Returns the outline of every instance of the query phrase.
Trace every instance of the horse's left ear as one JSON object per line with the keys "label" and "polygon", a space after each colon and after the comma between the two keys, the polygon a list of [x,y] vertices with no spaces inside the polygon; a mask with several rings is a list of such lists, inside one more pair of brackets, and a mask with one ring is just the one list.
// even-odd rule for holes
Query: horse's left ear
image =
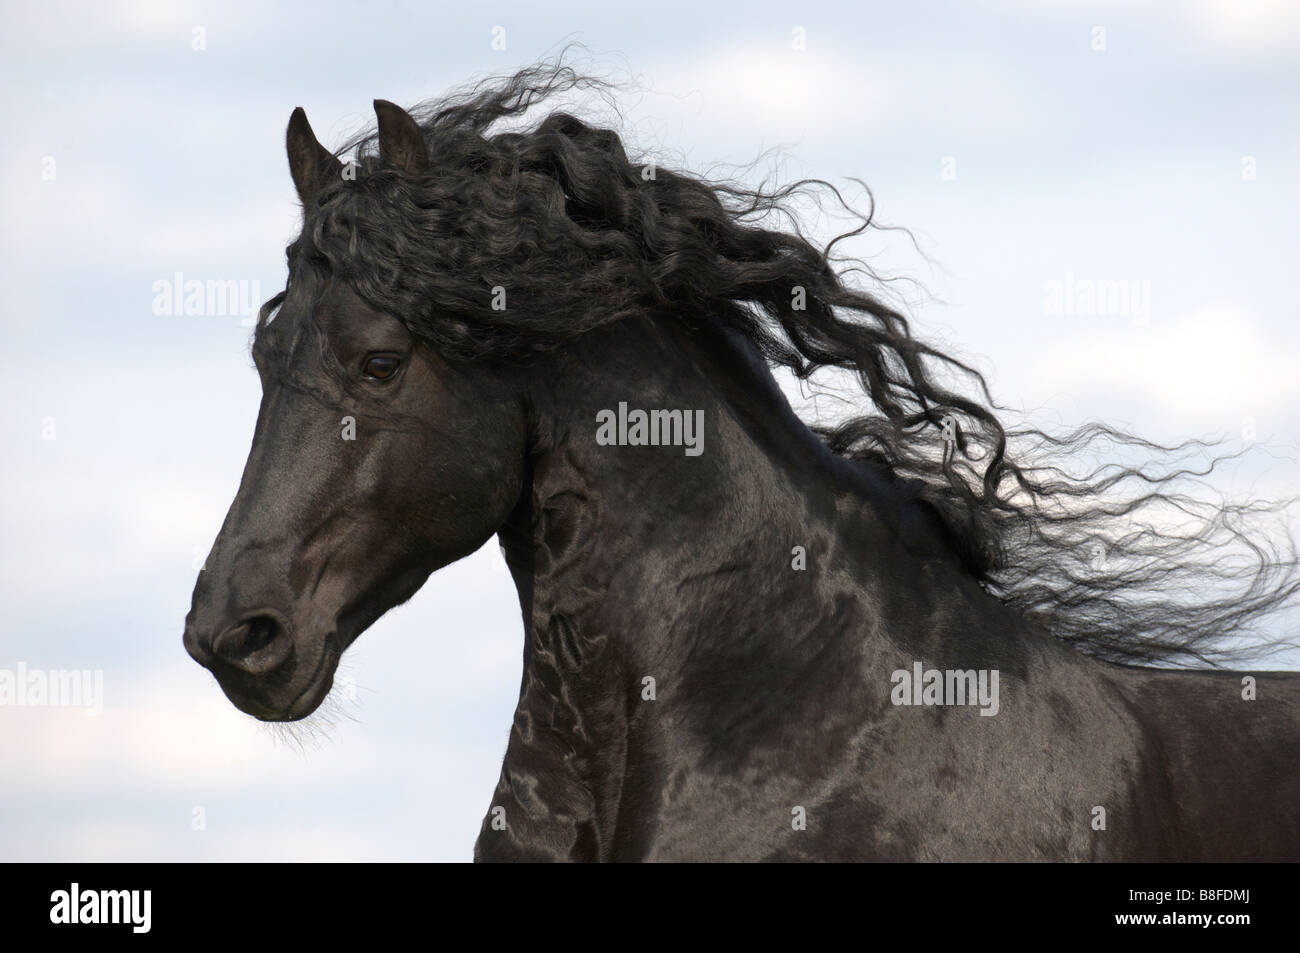
{"label": "horse's left ear", "polygon": [[317,141],[302,107],[296,107],[292,113],[286,132],[286,146],[291,175],[297,192],[304,207],[309,207],[315,194],[328,178],[341,172],[343,166],[336,157]]}
{"label": "horse's left ear", "polygon": [[415,120],[402,108],[389,101],[376,99],[374,105],[378,121],[380,156],[384,165],[412,174],[426,173],[430,167],[423,134]]}

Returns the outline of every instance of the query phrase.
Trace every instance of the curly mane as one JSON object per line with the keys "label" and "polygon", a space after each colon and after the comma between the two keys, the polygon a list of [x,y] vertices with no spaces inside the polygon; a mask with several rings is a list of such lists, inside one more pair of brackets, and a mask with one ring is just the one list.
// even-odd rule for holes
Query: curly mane
{"label": "curly mane", "polygon": [[[883,466],[941,515],[964,567],[995,595],[1058,637],[1108,661],[1211,665],[1288,643],[1259,637],[1257,623],[1300,591],[1295,547],[1289,532],[1277,532],[1289,501],[1242,504],[1214,500],[1202,478],[1224,459],[1214,444],[1194,440],[1169,448],[1097,422],[1058,436],[1030,427],[1009,429],[980,372],[913,335],[906,317],[851,279],[851,271],[874,277],[860,261],[831,256],[836,243],[874,227],[871,214],[859,215],[861,225],[819,248],[804,236],[791,200],[813,188],[826,188],[852,213],[833,186],[816,179],[770,188],[714,181],[627,154],[619,134],[558,110],[526,125],[523,115],[556,93],[609,86],[556,61],[492,79],[411,110],[423,130],[432,168],[415,178],[381,166],[375,131],[355,137],[338,150],[355,173],[322,188],[307,211],[302,234],[289,250],[291,269],[325,268],[455,361],[520,361],[652,307],[691,320],[719,320],[742,332],[768,361],[805,380],[823,368],[851,373],[865,394],[862,414],[814,430],[835,453]],[[505,289],[509,307],[494,310],[494,289]]]}

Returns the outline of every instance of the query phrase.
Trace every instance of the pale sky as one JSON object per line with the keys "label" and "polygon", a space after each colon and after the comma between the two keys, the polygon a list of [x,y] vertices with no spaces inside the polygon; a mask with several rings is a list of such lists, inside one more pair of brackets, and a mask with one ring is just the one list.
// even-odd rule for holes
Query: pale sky
{"label": "pale sky", "polygon": [[[493,792],[518,690],[522,629],[509,576],[487,550],[438,573],[411,603],[380,620],[346,655],[343,671],[358,688],[325,740],[300,752],[233,708],[180,642],[194,578],[239,482],[260,396],[241,317],[155,314],[153,285],[174,276],[256,283],[261,301],[283,287],[283,247],[296,231],[297,208],[282,149],[290,110],[301,104],[327,146],[371,120],[374,97],[410,105],[487,72],[511,71],[574,40],[586,44],[594,68],[641,84],[621,100],[630,143],[695,171],[741,166],[777,147],[753,174],[824,177],[861,196],[853,176],[871,185],[882,219],[912,229],[925,257],[900,233],[883,233],[854,247],[880,269],[918,279],[930,294],[908,293],[918,333],[947,343],[987,372],[999,399],[1059,425],[1103,417],[1161,441],[1252,432],[1263,450],[1224,485],[1245,496],[1292,493],[1300,483],[1300,305],[1294,280],[1300,255],[1300,5],[1242,0],[1194,2],[735,3],[369,3],[5,3],[0,44],[6,147],[0,155],[0,339],[5,360],[0,420],[7,451],[0,460],[0,665],[103,670],[104,712],[0,706],[0,860],[467,859]],[[1097,281],[1136,283],[1142,314],[1055,314],[1046,299],[1054,287]]]}

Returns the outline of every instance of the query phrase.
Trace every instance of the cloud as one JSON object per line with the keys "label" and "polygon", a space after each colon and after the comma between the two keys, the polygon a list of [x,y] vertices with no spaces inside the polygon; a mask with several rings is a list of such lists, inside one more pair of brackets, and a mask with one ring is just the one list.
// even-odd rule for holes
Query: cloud
{"label": "cloud", "polygon": [[1187,8],[1194,36],[1209,50],[1234,57],[1243,58],[1283,54],[1300,51],[1300,6],[1291,0],[1201,0],[1189,4]]}
{"label": "cloud", "polygon": [[1300,398],[1300,379],[1293,373],[1294,355],[1300,352],[1300,336],[1293,327],[1289,340],[1279,340],[1239,309],[1225,307],[1211,308],[1138,328],[1126,320],[1111,333],[1104,332],[1106,319],[1095,319],[1093,328],[1059,336],[1032,361],[1028,377],[1038,389],[1073,388],[1096,393],[1121,388],[1175,418],[1216,417],[1235,408],[1244,413],[1295,404]]}
{"label": "cloud", "polygon": [[1134,26],[1144,32],[1139,42],[1125,42],[1124,47],[1168,53],[1180,39],[1190,50],[1222,60],[1256,64],[1260,57],[1280,56],[1300,49],[1300,7],[1291,0],[1193,0],[1183,3],[1169,3],[1162,0],[1093,0],[1083,8],[1074,0],[993,0],[989,5],[1001,14],[1044,21],[1052,19],[1105,26],[1120,35],[1132,32]]}

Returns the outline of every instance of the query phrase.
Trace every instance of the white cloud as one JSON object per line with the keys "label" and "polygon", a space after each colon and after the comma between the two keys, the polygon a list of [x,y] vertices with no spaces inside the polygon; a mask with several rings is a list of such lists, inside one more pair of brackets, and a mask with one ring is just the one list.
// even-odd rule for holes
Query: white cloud
{"label": "white cloud", "polygon": [[1229,308],[1214,308],[1143,327],[1127,322],[1110,334],[1100,325],[1094,330],[1061,335],[1030,364],[1029,378],[1038,389],[1070,388],[1103,393],[1116,387],[1147,401],[1175,418],[1216,416],[1234,408],[1261,409],[1294,405],[1300,397],[1300,379],[1293,373],[1294,355],[1300,352],[1300,343],[1293,329],[1291,341],[1278,341],[1240,310]]}
{"label": "white cloud", "polygon": [[1073,21],[1077,23],[1104,26],[1120,38],[1130,36],[1135,25],[1145,32],[1138,44],[1127,38],[1120,45],[1130,49],[1169,50],[1169,36],[1187,39],[1202,52],[1219,58],[1248,61],[1260,56],[1282,54],[1300,49],[1300,6],[1290,0],[1194,0],[1173,4],[1164,0],[1093,0],[1083,7],[1075,0],[990,0],[990,7],[1013,16]]}
{"label": "white cloud", "polygon": [[1291,0],[1199,0],[1188,5],[1190,21],[1194,34],[1208,49],[1221,53],[1245,57],[1266,54],[1281,54],[1300,50],[1300,5]]}

